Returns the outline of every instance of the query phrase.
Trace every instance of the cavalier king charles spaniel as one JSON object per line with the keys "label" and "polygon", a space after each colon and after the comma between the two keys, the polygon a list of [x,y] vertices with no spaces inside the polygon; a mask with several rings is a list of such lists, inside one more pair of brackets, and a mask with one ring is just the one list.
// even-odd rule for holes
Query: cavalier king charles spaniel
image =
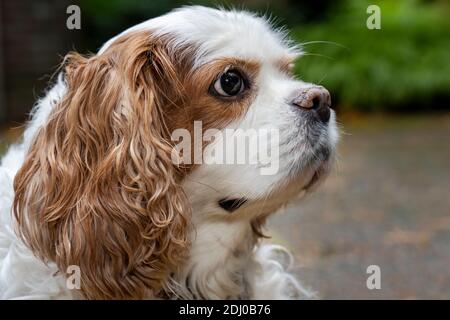
{"label": "cavalier king charles spaniel", "polygon": [[[262,229],[268,216],[295,197],[311,190],[325,178],[333,161],[338,136],[329,93],[325,88],[298,80],[293,75],[293,61],[302,54],[300,48],[292,43],[281,30],[274,30],[265,19],[243,11],[229,11],[195,6],[182,8],[134,26],[108,41],[97,54],[85,56],[72,52],[65,57],[55,83],[35,107],[21,143],[11,146],[0,165],[0,297],[26,299],[292,299],[309,297],[307,292],[289,271],[293,260],[284,248],[263,241]],[[179,128],[194,133],[194,122],[201,122],[203,133],[210,129],[270,129],[279,132],[279,154],[276,173],[262,175],[258,164],[228,164],[184,163],[173,161],[174,142],[170,134]],[[79,270],[79,287],[72,288],[67,284],[72,277],[71,270]],[[214,143],[200,142],[204,148]]]}

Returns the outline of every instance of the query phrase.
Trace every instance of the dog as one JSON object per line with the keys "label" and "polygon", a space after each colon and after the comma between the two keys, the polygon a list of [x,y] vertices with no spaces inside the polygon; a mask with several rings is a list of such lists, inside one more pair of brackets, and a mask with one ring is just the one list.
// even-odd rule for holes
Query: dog
{"label": "dog", "polygon": [[[293,74],[294,61],[302,54],[301,47],[289,40],[285,32],[273,28],[266,19],[248,12],[192,6],[181,8],[134,26],[106,42],[97,54],[89,56],[71,52],[65,57],[59,74],[43,98],[37,102],[21,143],[12,146],[2,160],[0,174],[0,298],[7,299],[287,299],[309,298],[309,293],[289,271],[292,264],[291,256],[283,247],[263,241],[263,227],[268,216],[297,196],[313,190],[325,179],[333,163],[338,135],[330,94],[325,88],[296,79]],[[267,129],[278,133],[277,171],[261,175],[261,164],[188,163],[184,154],[176,153],[171,133],[178,129],[193,133],[196,121],[202,124],[202,134],[213,129],[220,134],[226,130]],[[192,141],[203,151],[219,141]],[[72,277],[79,270],[79,285]]]}

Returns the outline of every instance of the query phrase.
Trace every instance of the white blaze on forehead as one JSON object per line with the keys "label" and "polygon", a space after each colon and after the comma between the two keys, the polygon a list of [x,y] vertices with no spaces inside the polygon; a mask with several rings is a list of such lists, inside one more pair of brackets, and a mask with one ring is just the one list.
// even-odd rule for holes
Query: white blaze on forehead
{"label": "white blaze on forehead", "polygon": [[180,8],[162,16],[148,20],[129,29],[109,41],[100,49],[99,53],[103,52],[116,38],[126,33],[134,31],[148,30],[155,36],[170,35],[170,46],[173,50],[194,44],[198,49],[195,63],[198,65],[218,58],[230,56],[245,59],[257,59],[263,61],[274,62],[287,55],[296,55],[301,52],[298,47],[291,45],[284,32],[272,29],[267,20],[245,11],[228,11],[196,6]]}

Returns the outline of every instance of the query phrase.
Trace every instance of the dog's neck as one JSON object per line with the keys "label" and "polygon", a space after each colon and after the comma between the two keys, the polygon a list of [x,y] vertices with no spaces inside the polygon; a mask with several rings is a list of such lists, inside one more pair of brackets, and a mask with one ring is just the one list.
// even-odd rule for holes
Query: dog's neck
{"label": "dog's neck", "polygon": [[251,295],[251,289],[248,279],[248,271],[253,264],[253,250],[257,241],[257,237],[254,233],[249,221],[244,219],[240,220],[222,221],[213,220],[198,222],[192,232],[192,243],[188,259],[181,269],[170,281],[171,291],[176,292],[179,298],[222,299],[242,299]]}

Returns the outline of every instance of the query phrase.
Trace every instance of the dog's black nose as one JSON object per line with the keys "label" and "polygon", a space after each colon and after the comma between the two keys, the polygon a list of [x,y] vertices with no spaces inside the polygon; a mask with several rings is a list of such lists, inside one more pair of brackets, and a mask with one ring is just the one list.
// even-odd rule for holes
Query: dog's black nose
{"label": "dog's black nose", "polygon": [[331,98],[330,94],[326,88],[319,86],[313,86],[313,87],[301,89],[296,95],[291,103],[296,106],[301,107],[299,108],[310,110],[315,113],[320,120],[325,123],[329,121],[330,115]]}

